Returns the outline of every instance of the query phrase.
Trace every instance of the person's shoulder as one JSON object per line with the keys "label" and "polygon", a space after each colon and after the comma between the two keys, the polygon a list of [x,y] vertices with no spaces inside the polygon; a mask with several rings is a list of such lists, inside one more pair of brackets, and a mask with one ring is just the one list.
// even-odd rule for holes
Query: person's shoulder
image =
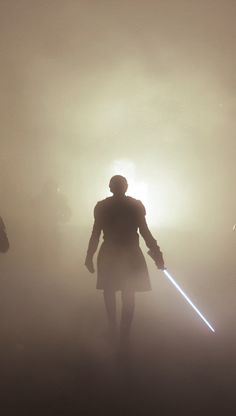
{"label": "person's shoulder", "polygon": [[109,205],[110,201],[111,203],[112,197],[108,197],[104,199],[97,202],[96,206],[101,207],[108,205]]}
{"label": "person's shoulder", "polygon": [[111,201],[111,197],[107,197],[109,198],[106,198],[97,202],[94,209],[96,211],[100,211],[102,210],[106,207],[110,205]]}
{"label": "person's shoulder", "polygon": [[130,196],[125,197],[127,198],[127,202],[128,200],[130,204],[136,205],[138,206],[143,205],[141,201],[142,200],[139,200]]}
{"label": "person's shoulder", "polygon": [[131,205],[135,207],[136,210],[140,213],[144,215],[146,214],[146,211],[144,206],[141,200],[139,200],[129,196],[127,196],[128,201]]}

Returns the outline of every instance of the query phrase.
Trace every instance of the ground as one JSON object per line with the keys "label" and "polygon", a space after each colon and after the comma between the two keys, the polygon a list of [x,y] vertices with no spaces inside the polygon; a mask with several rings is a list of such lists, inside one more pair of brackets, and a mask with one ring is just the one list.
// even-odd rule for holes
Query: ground
{"label": "ground", "polygon": [[[1,407],[3,416],[22,414],[26,416],[95,415],[149,415],[172,416],[218,415],[231,416],[236,415],[235,398],[235,335],[234,328],[235,314],[233,306],[234,295],[229,290],[220,292],[217,285],[212,292],[212,275],[209,268],[201,285],[182,281],[198,300],[198,306],[202,308],[216,329],[215,335],[205,326],[161,273],[150,266],[153,291],[136,296],[136,312],[132,333],[131,351],[129,355],[121,357],[114,345],[109,345],[104,337],[106,320],[101,292],[95,290],[95,277],[87,273],[80,262],[82,255],[74,263],[68,260],[66,274],[64,269],[51,270],[43,277],[35,268],[34,275],[26,275],[31,271],[22,263],[18,272],[9,270],[2,281],[1,348]],[[195,276],[195,268],[185,263],[186,268]],[[175,270],[181,280],[180,271]]]}

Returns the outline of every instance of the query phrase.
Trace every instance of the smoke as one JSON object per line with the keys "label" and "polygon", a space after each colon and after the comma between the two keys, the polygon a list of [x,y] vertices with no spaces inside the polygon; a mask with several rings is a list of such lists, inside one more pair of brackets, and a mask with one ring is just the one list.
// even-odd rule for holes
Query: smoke
{"label": "smoke", "polygon": [[[155,348],[160,345],[163,362],[162,373],[168,366],[165,342],[176,346],[179,356],[171,355],[175,379],[180,375],[181,359],[185,361],[189,379],[196,370],[194,358],[204,373],[204,347],[210,362],[217,367],[221,376],[224,363],[229,370],[229,362],[220,355],[220,349],[233,358],[235,307],[235,233],[231,230],[235,221],[235,60],[234,49],[236,4],[232,1],[133,1],[63,1],[51,2],[23,0],[1,1],[1,91],[0,214],[5,221],[11,246],[9,253],[0,258],[1,284],[5,355],[16,360],[21,367],[24,359],[29,376],[31,368],[39,370],[40,366],[35,357],[38,352],[49,355],[41,367],[46,368],[54,354],[67,363],[61,373],[55,360],[49,377],[58,377],[64,385],[74,386],[75,373],[69,371],[67,359],[71,352],[71,367],[78,363],[82,375],[86,373],[86,362],[90,372],[106,360],[110,353],[101,336],[106,321],[102,298],[95,290],[95,278],[88,275],[83,263],[93,219],[93,207],[97,201],[109,195],[108,182],[114,173],[125,174],[130,184],[129,193],[145,202],[148,222],[163,251],[168,267],[179,283],[214,325],[219,340],[211,362],[210,351],[212,344],[204,331],[153,265],[149,263],[153,293],[137,296],[137,309],[134,327],[134,337],[142,348],[135,351],[141,363],[150,349],[150,358],[140,371],[146,378],[154,365]],[[209,363],[209,383],[215,378]],[[185,340],[187,344],[181,343],[177,327]],[[165,378],[167,391],[171,368]],[[194,329],[199,336],[190,341]],[[187,354],[191,347],[193,352],[188,362]],[[67,356],[64,347],[70,351]]]}

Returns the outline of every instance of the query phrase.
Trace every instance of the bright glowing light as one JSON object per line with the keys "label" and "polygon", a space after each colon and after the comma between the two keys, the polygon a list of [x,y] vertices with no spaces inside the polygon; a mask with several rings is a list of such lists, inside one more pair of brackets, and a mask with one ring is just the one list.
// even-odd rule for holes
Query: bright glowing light
{"label": "bright glowing light", "polygon": [[189,198],[183,184],[180,179],[177,178],[175,172],[171,172],[162,165],[157,166],[154,172],[152,167],[145,174],[145,180],[141,180],[134,162],[129,159],[122,159],[120,160],[115,160],[112,164],[109,171],[110,175],[120,174],[126,177],[129,185],[127,194],[142,201],[147,211],[147,219],[150,226],[164,227],[177,226],[183,227],[190,212],[189,202]]}
{"label": "bright glowing light", "polygon": [[213,328],[207,320],[193,303],[181,288],[176,282],[173,278],[169,273],[167,270],[163,270],[166,276],[182,295],[186,300],[192,307],[211,330],[213,332],[215,332],[214,328]]}
{"label": "bright glowing light", "polygon": [[[186,223],[186,219],[189,213],[189,199],[180,178],[173,172],[166,170],[165,166],[159,166],[155,175],[153,174],[151,179],[153,183],[152,190],[152,203],[150,207],[150,211],[151,223],[159,227],[174,227],[178,226],[182,227]],[[152,179],[156,177],[156,181],[154,183]]]}
{"label": "bright glowing light", "polygon": [[123,176],[127,178],[128,182],[128,189],[127,194],[137,199],[141,200],[147,209],[149,208],[148,193],[148,184],[143,181],[139,181],[136,174],[136,167],[134,163],[130,160],[122,159],[124,160],[118,160],[114,161],[111,167],[111,171],[110,172],[111,176],[118,174]]}

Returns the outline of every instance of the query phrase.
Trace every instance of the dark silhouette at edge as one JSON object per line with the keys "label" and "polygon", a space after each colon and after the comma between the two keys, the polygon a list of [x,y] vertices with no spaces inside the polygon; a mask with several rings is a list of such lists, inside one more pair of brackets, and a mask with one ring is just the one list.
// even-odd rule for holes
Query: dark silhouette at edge
{"label": "dark silhouette at edge", "polygon": [[0,217],[0,251],[1,253],[5,253],[9,250],[9,246],[10,247],[8,238],[5,225],[3,221],[2,217]]}

